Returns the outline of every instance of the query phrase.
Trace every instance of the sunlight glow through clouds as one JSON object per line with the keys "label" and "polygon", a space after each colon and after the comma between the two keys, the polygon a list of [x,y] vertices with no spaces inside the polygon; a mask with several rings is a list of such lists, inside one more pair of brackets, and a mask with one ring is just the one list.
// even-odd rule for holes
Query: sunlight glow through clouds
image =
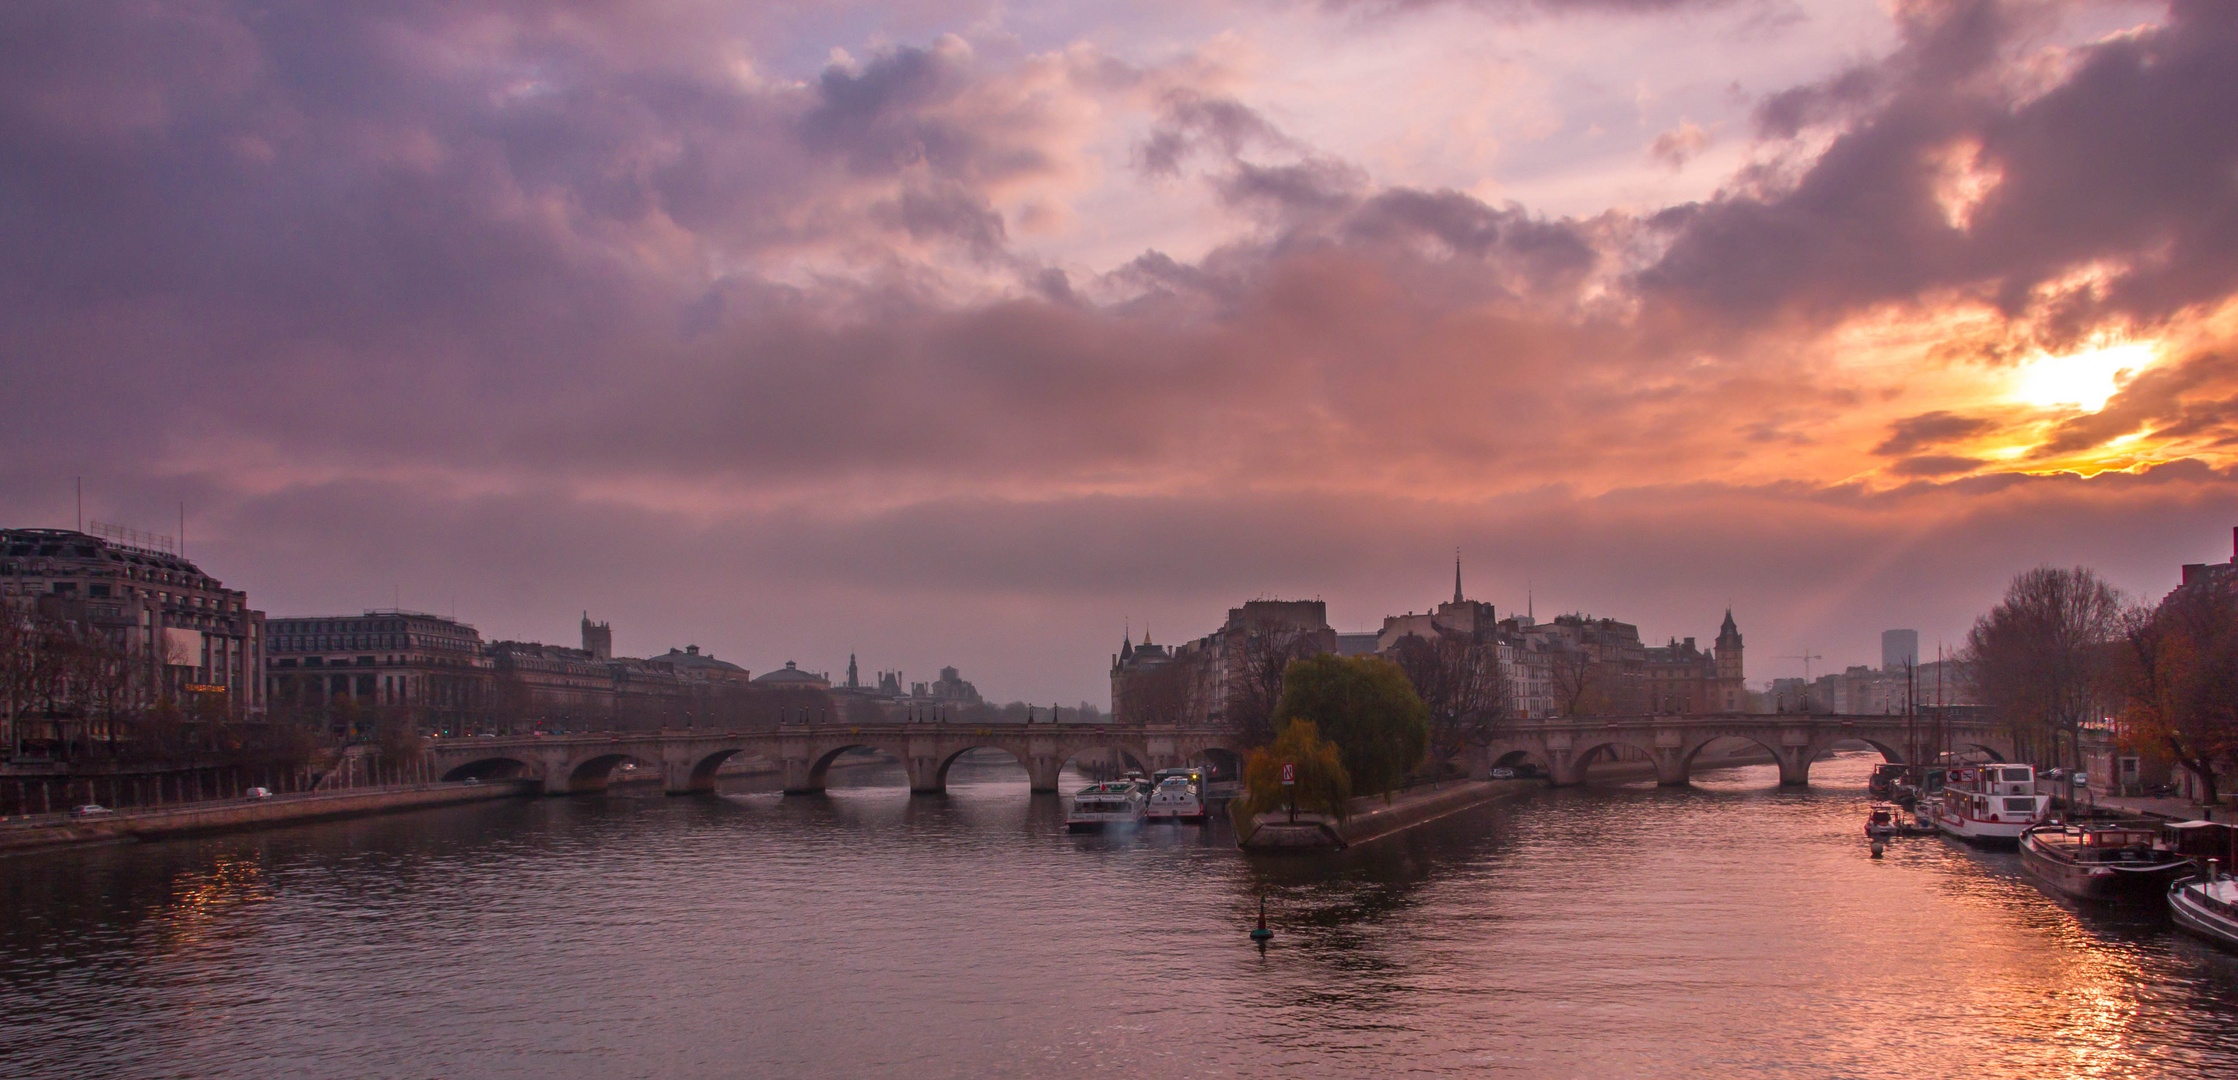
{"label": "sunlight glow through clouds", "polygon": [[2017,400],[2042,407],[2074,406],[2089,412],[2098,412],[2123,384],[2156,359],[2156,343],[2134,342],[2092,349],[2058,357],[2042,355],[2024,365],[2018,373],[2012,394]]}

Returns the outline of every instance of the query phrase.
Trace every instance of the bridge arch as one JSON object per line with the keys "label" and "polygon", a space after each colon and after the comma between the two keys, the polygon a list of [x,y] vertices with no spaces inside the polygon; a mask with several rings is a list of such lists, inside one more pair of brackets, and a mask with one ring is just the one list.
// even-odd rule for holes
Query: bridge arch
{"label": "bridge arch", "polygon": [[1567,764],[1566,776],[1557,777],[1556,783],[1576,784],[1585,782],[1589,766],[1604,756],[1613,761],[1623,761],[1622,750],[1629,749],[1642,753],[1647,761],[1658,763],[1658,782],[1665,782],[1662,765],[1657,749],[1652,743],[1644,744],[1638,739],[1622,735],[1593,734],[1581,737],[1574,743]]}
{"label": "bridge arch", "polygon": [[1886,763],[1905,764],[1906,760],[1902,751],[1890,740],[1878,735],[1872,735],[1836,732],[1828,734],[1814,741],[1810,746],[1810,761],[1814,762],[1831,754],[1840,746],[1847,743],[1860,743],[1881,755]]}
{"label": "bridge arch", "polygon": [[510,756],[494,756],[472,760],[453,767],[442,774],[440,778],[443,782],[457,782],[470,779],[481,780],[522,778],[532,776],[534,771],[526,761]]}
{"label": "bridge arch", "polygon": [[1964,750],[1977,751],[1987,755],[1993,763],[2005,763],[2009,761],[2009,756],[1998,748],[1985,743],[1970,742],[1956,744],[1957,749]]}
{"label": "bridge arch", "polygon": [[1714,731],[1689,742],[1683,747],[1682,761],[1690,773],[1697,763],[1703,750],[1716,743],[1735,741],[1749,743],[1771,755],[1776,762],[1783,755],[1777,739],[1767,739],[1763,733],[1740,731]]}
{"label": "bridge arch", "polygon": [[1127,771],[1138,771],[1147,777],[1153,770],[1149,764],[1151,757],[1146,748],[1112,740],[1096,740],[1059,745],[1054,755],[1056,767],[1055,774],[1060,776],[1065,767],[1072,765],[1080,776],[1091,778],[1100,778],[1095,775],[1105,769],[1101,763],[1091,766],[1076,765],[1076,760],[1086,754],[1111,755],[1115,766],[1114,776]]}
{"label": "bridge arch", "polygon": [[906,761],[908,756],[873,742],[846,742],[840,744],[828,746],[815,755],[807,770],[809,788],[818,792],[825,791],[830,768],[839,757],[851,751],[862,750],[889,754]]}
{"label": "bridge arch", "polygon": [[1201,761],[1207,771],[1209,781],[1241,781],[1243,773],[1244,754],[1226,746],[1206,746],[1197,751],[1191,758]]}
{"label": "bridge arch", "polygon": [[1023,769],[1028,770],[1030,779],[1031,763],[1019,748],[999,741],[990,740],[970,743],[956,748],[941,757],[937,764],[934,780],[940,790],[946,789],[951,768],[964,755],[978,749],[995,749],[1004,752]]}
{"label": "bridge arch", "polygon": [[616,769],[625,764],[640,763],[640,759],[631,754],[620,752],[606,752],[578,760],[568,768],[565,783],[566,792],[573,793],[602,791],[607,788]]}
{"label": "bridge arch", "polygon": [[683,792],[713,792],[719,770],[732,758],[749,750],[744,745],[720,748],[701,756],[691,767],[687,774]]}
{"label": "bridge arch", "polygon": [[1537,775],[1551,778],[1553,774],[1551,759],[1543,750],[1525,747],[1505,748],[1496,745],[1487,751],[1488,767],[1513,769],[1521,773],[1527,768],[1535,771]]}

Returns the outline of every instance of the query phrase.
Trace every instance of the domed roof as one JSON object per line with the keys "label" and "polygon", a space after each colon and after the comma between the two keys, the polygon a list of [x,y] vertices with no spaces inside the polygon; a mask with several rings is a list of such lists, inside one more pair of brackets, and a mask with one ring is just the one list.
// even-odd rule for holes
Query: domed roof
{"label": "domed roof", "polygon": [[810,672],[799,670],[795,662],[787,661],[784,668],[768,672],[754,679],[754,683],[765,684],[792,685],[828,685],[828,681],[819,675]]}
{"label": "domed roof", "polygon": [[702,653],[697,645],[691,645],[682,650],[672,649],[667,653],[654,659],[670,663],[678,670],[744,672],[738,665],[716,659],[710,654]]}

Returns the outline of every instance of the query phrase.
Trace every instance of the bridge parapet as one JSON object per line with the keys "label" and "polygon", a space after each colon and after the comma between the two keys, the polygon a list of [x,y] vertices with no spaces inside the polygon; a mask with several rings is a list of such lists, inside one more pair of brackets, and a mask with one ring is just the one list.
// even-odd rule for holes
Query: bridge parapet
{"label": "bridge parapet", "polygon": [[963,752],[987,746],[1007,751],[1027,770],[1032,791],[1054,792],[1063,766],[1083,751],[1110,748],[1151,769],[1180,765],[1211,751],[1238,752],[1230,732],[1215,729],[1122,727],[1105,724],[960,725],[937,722],[882,725],[801,724],[739,732],[687,731],[591,733],[450,739],[432,743],[428,749],[441,776],[516,775],[541,781],[546,795],[602,791],[621,762],[632,760],[657,767],[667,794],[712,791],[717,770],[728,758],[745,752],[774,764],[789,795],[822,792],[831,764],[844,752],[860,748],[891,754],[903,763],[913,793],[944,792],[950,767]]}
{"label": "bridge parapet", "polygon": [[[1557,786],[1583,783],[1589,766],[1601,756],[1629,749],[1654,764],[1659,784],[1687,784],[1697,754],[1712,741],[1737,738],[1758,744],[1777,761],[1782,785],[1807,785],[1810,765],[1838,742],[1862,740],[1890,761],[1901,761],[1919,727],[1901,715],[1777,714],[1720,713],[1696,715],[1646,715],[1519,720],[1506,723],[1487,750],[1479,768],[1536,759]],[[2010,756],[2011,741],[1985,723],[1962,723],[1943,727],[1956,747],[1978,748],[2001,760]]]}

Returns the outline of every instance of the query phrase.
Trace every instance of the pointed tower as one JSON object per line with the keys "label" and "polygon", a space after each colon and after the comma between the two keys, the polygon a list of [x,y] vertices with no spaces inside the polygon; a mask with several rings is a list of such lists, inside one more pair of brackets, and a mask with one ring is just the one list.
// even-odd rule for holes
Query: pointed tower
{"label": "pointed tower", "polygon": [[1456,554],[1455,577],[1455,586],[1453,600],[1455,604],[1463,603],[1463,595],[1460,554],[1458,548]]}
{"label": "pointed tower", "polygon": [[[1745,690],[1745,678],[1743,662],[1743,641],[1729,607],[1725,615],[1715,647],[1716,664],[1721,691],[1733,691],[1738,702],[1738,692]],[[1727,707],[1737,708],[1737,704]]]}
{"label": "pointed tower", "polygon": [[856,655],[851,653],[847,671],[845,687],[849,689],[860,689],[858,668]]}

